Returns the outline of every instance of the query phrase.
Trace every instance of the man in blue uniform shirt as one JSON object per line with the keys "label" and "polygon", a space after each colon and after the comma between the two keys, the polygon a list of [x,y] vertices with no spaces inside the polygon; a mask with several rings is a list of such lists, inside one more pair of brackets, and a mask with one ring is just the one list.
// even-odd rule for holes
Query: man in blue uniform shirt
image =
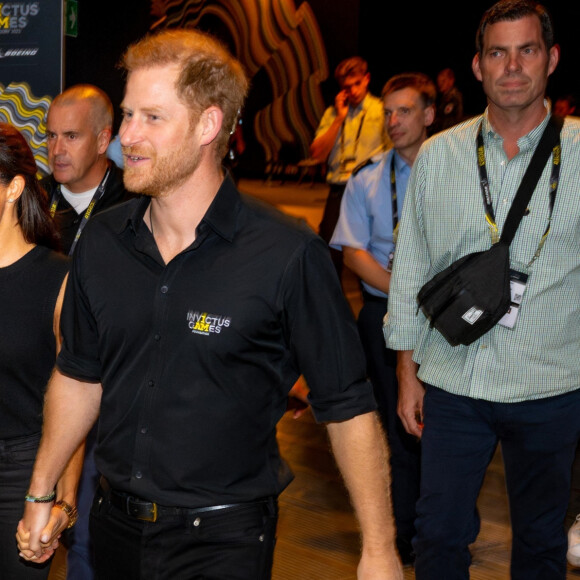
{"label": "man in blue uniform shirt", "polygon": [[419,491],[419,476],[420,448],[417,439],[407,434],[397,416],[398,387],[396,377],[396,354],[385,348],[382,327],[386,312],[397,226],[412,165],[421,145],[427,137],[427,129],[434,120],[436,91],[434,83],[425,74],[412,72],[398,75],[387,81],[382,93],[386,130],[393,143],[393,148],[368,160],[356,169],[348,183],[342,202],[339,220],[331,241],[331,247],[342,249],[345,263],[361,280],[364,303],[358,318],[359,333],[366,353],[368,374],[372,382],[380,413],[391,447],[392,488],[398,548],[404,564],[413,561],[411,543],[414,533],[415,505]]}

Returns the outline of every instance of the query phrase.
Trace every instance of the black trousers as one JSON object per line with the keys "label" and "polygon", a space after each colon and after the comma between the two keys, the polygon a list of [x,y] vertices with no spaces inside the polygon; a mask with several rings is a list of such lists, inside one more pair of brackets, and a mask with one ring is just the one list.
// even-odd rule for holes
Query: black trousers
{"label": "black trousers", "polygon": [[101,580],[270,580],[277,520],[277,503],[274,499],[241,505],[230,508],[196,514],[195,510],[183,510],[183,514],[162,516],[155,522],[142,521],[125,514],[110,503],[105,492],[100,488],[96,495],[91,512],[90,530],[95,551],[96,575]]}
{"label": "black trousers", "polygon": [[[346,184],[341,185],[330,185],[330,189],[326,201],[322,219],[319,228],[319,236],[328,244],[330,241],[339,218],[341,203]],[[343,268],[343,255],[342,251],[330,248],[330,254],[338,276],[341,281]]]}
{"label": "black trousers", "polygon": [[416,503],[419,497],[420,481],[420,445],[416,438],[406,432],[397,414],[398,392],[398,384],[396,376],[396,352],[386,348],[383,332],[383,319],[387,311],[387,300],[372,297],[363,292],[364,303],[358,318],[358,327],[361,340],[366,354],[367,366],[367,373],[372,383],[382,423],[388,438],[391,456],[392,493],[394,516],[397,529],[397,544],[403,558],[411,552],[411,541],[415,534]]}
{"label": "black trousers", "polygon": [[24,508],[24,497],[28,491],[33,467],[40,439],[40,434],[12,439],[0,440],[0,580],[42,580],[48,577],[50,565],[50,560],[42,565],[38,565],[24,560],[20,558],[15,537],[17,525],[23,514]]}

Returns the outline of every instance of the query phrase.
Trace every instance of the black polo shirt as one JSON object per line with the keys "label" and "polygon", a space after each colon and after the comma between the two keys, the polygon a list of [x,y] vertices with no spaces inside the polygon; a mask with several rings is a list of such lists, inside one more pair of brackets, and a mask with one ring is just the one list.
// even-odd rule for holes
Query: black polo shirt
{"label": "black polo shirt", "polygon": [[227,177],[197,230],[195,242],[165,266],[143,217],[150,200],[137,199],[91,218],[76,248],[62,314],[63,346],[57,365],[62,372],[83,381],[102,382],[103,389],[96,455],[97,466],[113,487],[162,504],[194,507],[248,501],[280,493],[293,477],[279,454],[275,426],[286,410],[287,394],[302,371],[311,389],[311,405],[318,421],[340,421],[375,409],[371,386],[365,379],[365,360],[352,317],[337,280],[325,243],[306,226],[255,200],[241,196]]}

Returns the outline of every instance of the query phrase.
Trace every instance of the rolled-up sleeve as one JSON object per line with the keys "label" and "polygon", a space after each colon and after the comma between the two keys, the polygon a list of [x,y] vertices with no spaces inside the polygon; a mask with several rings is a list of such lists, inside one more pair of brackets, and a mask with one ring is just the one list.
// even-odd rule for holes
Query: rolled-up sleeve
{"label": "rolled-up sleeve", "polygon": [[320,238],[312,238],[297,251],[285,272],[282,295],[284,318],[282,322],[286,337],[297,367],[304,376],[310,388],[310,402],[316,420],[320,422],[347,420],[357,415],[373,411],[376,407],[371,384],[367,381],[365,358],[352,313],[343,294],[325,244]]}
{"label": "rolled-up sleeve", "polygon": [[61,349],[56,362],[56,366],[63,374],[85,382],[99,382],[101,378],[101,366],[98,354],[98,338],[96,322],[89,306],[82,282],[84,255],[84,247],[81,239],[76,249],[66,289],[60,321],[63,340]]}
{"label": "rolled-up sleeve", "polygon": [[330,241],[330,246],[336,249],[341,250],[345,247],[367,250],[369,246],[371,237],[369,218],[366,211],[365,192],[360,179],[356,176],[349,179],[341,202],[340,213],[339,218],[332,237]]}

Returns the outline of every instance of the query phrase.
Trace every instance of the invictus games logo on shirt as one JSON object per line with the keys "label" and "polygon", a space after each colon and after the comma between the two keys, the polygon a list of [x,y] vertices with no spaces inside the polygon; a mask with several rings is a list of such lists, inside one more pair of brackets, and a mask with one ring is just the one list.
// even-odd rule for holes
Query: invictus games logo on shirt
{"label": "invictus games logo on shirt", "polygon": [[231,317],[207,313],[208,312],[188,311],[187,315],[188,327],[193,333],[205,335],[216,334],[222,333],[222,329],[229,327],[231,323]]}

